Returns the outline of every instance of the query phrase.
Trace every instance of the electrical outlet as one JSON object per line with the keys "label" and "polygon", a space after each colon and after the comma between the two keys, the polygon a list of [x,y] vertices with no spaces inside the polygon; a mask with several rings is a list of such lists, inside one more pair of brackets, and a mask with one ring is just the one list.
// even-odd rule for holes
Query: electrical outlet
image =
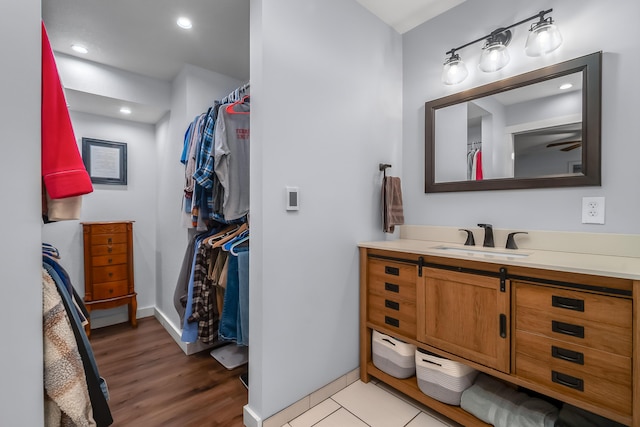
{"label": "electrical outlet", "polygon": [[605,224],[605,197],[583,197],[582,202],[582,223],[589,224]]}

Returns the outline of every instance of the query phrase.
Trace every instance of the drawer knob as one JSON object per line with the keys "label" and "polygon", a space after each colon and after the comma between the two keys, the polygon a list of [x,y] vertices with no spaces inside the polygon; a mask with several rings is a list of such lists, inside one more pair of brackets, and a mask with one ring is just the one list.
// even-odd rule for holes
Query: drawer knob
{"label": "drawer knob", "polygon": [[584,338],[584,328],[585,327],[557,321],[553,320],[552,323],[552,331],[566,335],[572,336],[580,338]]}
{"label": "drawer knob", "polygon": [[109,293],[112,294],[113,293],[113,289],[109,289]]}
{"label": "drawer knob", "polygon": [[552,306],[558,308],[571,310],[575,311],[584,312],[584,300],[582,300],[557,296],[552,296]]}
{"label": "drawer knob", "polygon": [[112,259],[110,257],[108,260],[109,265],[110,264],[112,263]]}
{"label": "drawer knob", "polygon": [[112,277],[113,273],[111,272],[109,272],[108,275],[110,277]]}
{"label": "drawer knob", "polygon": [[584,382],[582,379],[554,371],[552,371],[552,381],[555,383],[574,389],[581,391],[584,391]]}
{"label": "drawer knob", "polygon": [[399,311],[400,307],[399,303],[394,301],[389,300],[385,300],[385,307],[388,308],[398,311]]}
{"label": "drawer knob", "polygon": [[552,357],[555,358],[577,364],[584,365],[584,357],[583,353],[561,348],[560,347],[552,346]]}
{"label": "drawer knob", "polygon": [[388,316],[385,316],[385,324],[387,324],[395,327],[399,327],[399,320]]}

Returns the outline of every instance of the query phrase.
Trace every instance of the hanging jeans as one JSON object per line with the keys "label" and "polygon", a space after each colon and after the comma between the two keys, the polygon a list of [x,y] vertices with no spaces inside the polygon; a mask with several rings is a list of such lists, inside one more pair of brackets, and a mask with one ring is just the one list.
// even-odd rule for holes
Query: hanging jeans
{"label": "hanging jeans", "polygon": [[[240,309],[240,286],[241,276],[239,266],[239,256],[230,255],[228,262],[227,284],[224,297],[223,308],[219,326],[219,337],[224,340],[234,340],[240,345],[246,345],[248,339],[248,257],[246,262],[243,261],[242,275],[245,279],[243,281],[243,299],[246,303],[246,308]],[[246,339],[246,343],[243,334],[242,324],[245,316],[246,318],[246,324],[245,328],[247,332]],[[248,251],[248,248],[241,248],[239,247],[235,249],[238,254]]]}
{"label": "hanging jeans", "polygon": [[238,344],[248,346],[249,344],[249,253],[248,248],[235,248],[238,255],[239,288],[239,296],[238,317],[239,321],[238,340]]}

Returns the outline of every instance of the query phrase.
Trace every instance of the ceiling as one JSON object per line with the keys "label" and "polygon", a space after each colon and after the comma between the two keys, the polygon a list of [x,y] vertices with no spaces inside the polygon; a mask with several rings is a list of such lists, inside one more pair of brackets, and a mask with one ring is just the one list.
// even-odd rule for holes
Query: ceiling
{"label": "ceiling", "polygon": [[[185,64],[189,64],[245,81],[249,81],[249,0],[192,0],[186,1],[161,0],[42,0],[42,15],[54,51],[170,82],[180,71]],[[355,0],[399,32],[403,33],[466,0]],[[71,109],[99,114],[101,108],[100,103],[112,109],[113,100],[102,100],[91,105],[91,98],[73,93],[68,96]],[[190,31],[178,27],[175,22],[179,16],[186,16],[192,20],[194,26]],[[90,51],[84,55],[74,52],[71,48],[72,43],[81,43]],[[154,122],[153,118],[138,121]]]}

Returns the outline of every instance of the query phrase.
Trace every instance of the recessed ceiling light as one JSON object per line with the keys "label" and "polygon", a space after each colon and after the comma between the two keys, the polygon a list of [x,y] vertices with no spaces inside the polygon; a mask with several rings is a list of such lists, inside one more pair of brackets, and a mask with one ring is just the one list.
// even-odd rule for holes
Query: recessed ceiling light
{"label": "recessed ceiling light", "polygon": [[191,20],[185,17],[179,17],[177,21],[177,25],[182,28],[185,29],[190,29],[192,28],[192,24]]}
{"label": "recessed ceiling light", "polygon": [[559,86],[559,89],[564,90],[571,88],[573,85],[570,83],[566,83]]}
{"label": "recessed ceiling light", "polygon": [[131,109],[127,107],[121,107],[119,111],[123,114],[128,115],[132,113]]}
{"label": "recessed ceiling light", "polygon": [[84,46],[77,44],[73,44],[71,47],[74,51],[82,54],[86,54],[88,53],[88,49]]}

